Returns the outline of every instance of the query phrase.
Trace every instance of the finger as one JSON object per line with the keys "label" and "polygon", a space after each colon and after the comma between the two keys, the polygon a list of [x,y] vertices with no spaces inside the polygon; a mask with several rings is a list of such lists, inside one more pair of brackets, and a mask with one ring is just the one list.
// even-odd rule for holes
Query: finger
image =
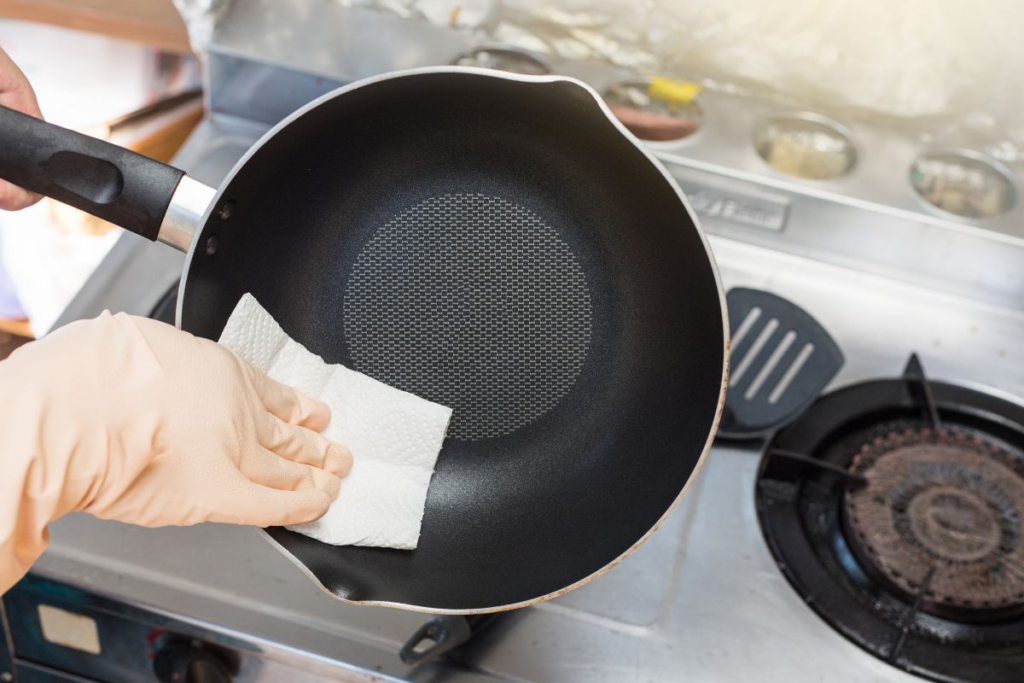
{"label": "finger", "polygon": [[[0,48],[0,104],[15,110],[38,118],[42,117],[35,94],[28,80],[23,73],[4,51]],[[23,209],[39,201],[41,196],[6,182],[0,180],[0,209],[11,211]]]}
{"label": "finger", "polygon": [[26,76],[4,51],[0,48],[0,105],[5,106],[38,118],[42,118],[36,96]]}
{"label": "finger", "polygon": [[42,199],[41,195],[36,194],[2,180],[0,180],[0,209],[11,211],[15,211],[20,210],[32,205]]}
{"label": "finger", "polygon": [[258,427],[258,438],[261,445],[284,459],[320,468],[338,477],[347,475],[352,466],[352,455],[348,448],[330,440],[315,431],[288,423],[269,413]]}
{"label": "finger", "polygon": [[297,491],[288,491],[256,485],[252,485],[246,496],[238,500],[229,511],[225,512],[221,521],[265,527],[272,526],[282,526],[307,523],[322,518],[327,512],[331,503],[331,498],[328,493],[319,489],[308,489]]}
{"label": "finger", "polygon": [[284,490],[304,490],[316,488],[325,491],[333,499],[340,489],[340,479],[331,473],[318,468],[286,460],[267,450],[256,449],[246,454],[239,464],[239,471],[250,481],[263,486]]}
{"label": "finger", "polygon": [[305,427],[319,432],[326,428],[331,418],[330,408],[325,404],[309,397],[297,390],[274,380],[250,365],[253,372],[254,385],[265,407],[271,414],[288,423]]}

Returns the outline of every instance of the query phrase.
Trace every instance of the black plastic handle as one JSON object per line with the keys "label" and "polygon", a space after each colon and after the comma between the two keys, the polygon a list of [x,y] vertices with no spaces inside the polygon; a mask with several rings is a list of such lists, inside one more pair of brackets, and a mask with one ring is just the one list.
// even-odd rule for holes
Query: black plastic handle
{"label": "black plastic handle", "polygon": [[75,207],[155,241],[172,196],[184,172],[132,151],[43,121],[0,105],[0,178],[27,189]]}
{"label": "black plastic handle", "polygon": [[417,666],[424,664],[443,655],[467,641],[472,635],[472,627],[466,617],[444,615],[435,617],[424,623],[402,648],[400,652],[400,658],[405,664]]}
{"label": "black plastic handle", "polygon": [[487,614],[463,616],[455,615],[443,615],[437,616],[424,623],[404,645],[399,654],[402,661],[408,665],[419,666],[427,663],[452,651],[469,640],[502,615],[500,612]]}

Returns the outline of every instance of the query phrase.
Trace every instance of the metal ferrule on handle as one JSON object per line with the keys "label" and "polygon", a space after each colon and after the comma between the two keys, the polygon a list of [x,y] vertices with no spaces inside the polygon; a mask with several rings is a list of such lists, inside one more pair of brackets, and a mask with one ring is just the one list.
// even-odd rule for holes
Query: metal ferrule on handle
{"label": "metal ferrule on handle", "polygon": [[186,177],[182,171],[127,149],[46,122],[0,105],[0,179],[72,206],[152,240],[159,240],[186,252],[214,194],[213,190]]}
{"label": "metal ferrule on handle", "polygon": [[216,190],[187,176],[182,177],[171,198],[158,232],[157,240],[181,251],[187,253],[191,247],[194,237],[199,231],[206,212],[216,195]]}

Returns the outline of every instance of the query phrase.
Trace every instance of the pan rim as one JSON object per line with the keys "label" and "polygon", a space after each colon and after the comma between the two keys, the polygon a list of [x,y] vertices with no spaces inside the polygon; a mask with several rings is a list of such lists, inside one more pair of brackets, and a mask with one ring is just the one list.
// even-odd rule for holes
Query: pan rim
{"label": "pan rim", "polygon": [[650,529],[629,548],[598,570],[562,588],[525,601],[483,608],[439,608],[382,600],[354,600],[340,596],[329,590],[309,568],[262,529],[257,529],[265,539],[303,572],[317,587],[336,600],[355,605],[387,607],[422,613],[449,615],[471,615],[509,611],[538,604],[568,593],[588,583],[618,565],[642,546],[673,514],[687,494],[703,468],[718,429],[725,403],[729,370],[730,330],[726,298],[717,262],[706,235],[690,202],[666,168],[614,115],[597,91],[587,84],[575,78],[552,74],[535,76],[511,73],[476,67],[436,66],[394,71],[359,80],[318,97],[290,114],[269,130],[240,158],[221,182],[205,212],[187,253],[179,286],[174,323],[180,330],[187,283],[193,257],[209,223],[213,210],[236,175],[261,148],[279,132],[310,111],[335,98],[360,88],[389,80],[410,76],[437,74],[467,74],[535,84],[567,83],[580,87],[593,98],[600,110],[619,132],[637,148],[657,170],[675,193],[686,211],[705,251],[715,282],[722,319],[722,368],[717,405],[704,446],[692,471],[677,497]]}

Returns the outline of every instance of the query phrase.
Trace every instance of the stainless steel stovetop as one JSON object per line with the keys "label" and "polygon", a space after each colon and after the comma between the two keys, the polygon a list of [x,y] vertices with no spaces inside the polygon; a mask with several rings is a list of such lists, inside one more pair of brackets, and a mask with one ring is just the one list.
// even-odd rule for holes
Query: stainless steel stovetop
{"label": "stainless steel stovetop", "polygon": [[[397,650],[424,620],[424,615],[351,605],[329,599],[252,529],[216,525],[148,530],[73,514],[52,526],[53,545],[36,566],[35,574],[167,616],[196,637],[229,643],[243,654],[239,681],[387,680],[432,681],[783,681],[794,683],[839,680],[869,683],[922,681],[872,657],[826,625],[788,584],[766,547],[754,510],[754,480],[761,452],[718,444],[691,491],[669,522],[629,560],[573,593],[505,617],[469,644],[458,660],[412,669],[399,662]],[[733,144],[712,129],[699,149],[654,147],[688,192],[705,194],[703,218],[725,285],[761,288],[790,299],[814,315],[836,338],[848,361],[832,387],[876,377],[899,375],[912,350],[919,353],[932,377],[1024,398],[1024,229],[1014,235],[1012,222],[993,230],[886,203],[871,204],[847,184],[838,190],[710,163],[713,142]],[[284,45],[260,44],[260,64],[245,59],[250,30],[236,31],[222,38],[223,55],[211,55],[210,74],[228,80],[212,101],[212,111],[179,154],[178,164],[198,179],[214,185],[272,122],[286,103],[251,103],[252,118],[230,98],[248,86],[290,76],[269,64],[279,57],[293,71],[297,57]],[[64,322],[111,308],[145,315],[180,274],[181,255],[126,235],[66,313]],[[752,204],[769,200],[783,223],[768,229],[731,218],[720,210],[722,201]],[[319,51],[308,96],[351,73]],[[760,105],[751,104],[735,116],[755,116]]]}

